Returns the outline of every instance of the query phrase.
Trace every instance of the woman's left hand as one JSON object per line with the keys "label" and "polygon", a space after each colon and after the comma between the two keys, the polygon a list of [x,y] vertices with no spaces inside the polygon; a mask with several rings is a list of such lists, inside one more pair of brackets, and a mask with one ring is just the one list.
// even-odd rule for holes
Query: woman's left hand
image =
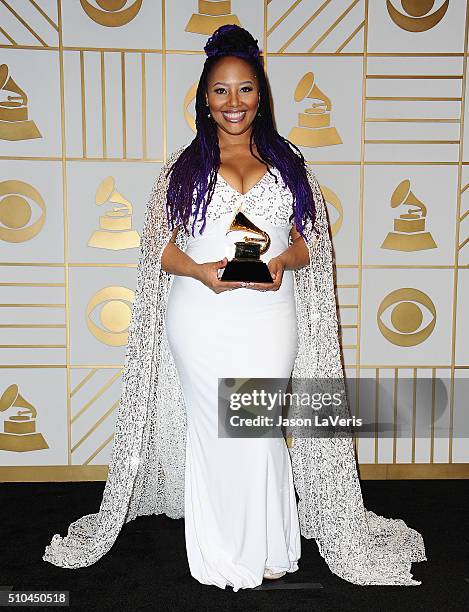
{"label": "woman's left hand", "polygon": [[278,290],[281,285],[284,270],[285,266],[280,257],[274,257],[269,261],[267,265],[272,277],[273,281],[272,283],[264,283],[246,282],[246,288],[253,289],[261,291],[274,291]]}

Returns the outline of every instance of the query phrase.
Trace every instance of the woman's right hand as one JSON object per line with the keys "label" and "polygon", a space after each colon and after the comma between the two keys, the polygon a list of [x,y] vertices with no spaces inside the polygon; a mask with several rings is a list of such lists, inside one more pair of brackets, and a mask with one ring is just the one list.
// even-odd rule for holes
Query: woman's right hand
{"label": "woman's right hand", "polygon": [[198,264],[197,265],[194,277],[216,293],[220,293],[225,291],[247,286],[246,283],[239,281],[223,281],[219,280],[217,272],[218,270],[224,268],[228,262],[227,256],[222,259],[217,261]]}

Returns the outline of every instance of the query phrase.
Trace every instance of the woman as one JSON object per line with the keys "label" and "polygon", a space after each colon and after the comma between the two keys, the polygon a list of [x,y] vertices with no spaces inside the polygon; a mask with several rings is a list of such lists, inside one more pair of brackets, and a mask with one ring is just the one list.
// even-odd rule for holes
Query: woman
{"label": "woman", "polygon": [[[198,114],[199,125],[205,121],[211,138],[206,144],[208,151],[207,160],[196,154],[200,145],[197,141],[183,151],[173,168],[169,189],[173,225],[184,222],[194,224],[198,205],[206,207],[204,232],[190,237],[185,253],[172,243],[163,251],[162,268],[175,275],[167,305],[166,328],[168,339],[183,388],[188,418],[185,499],[185,524],[187,555],[192,575],[201,582],[225,587],[227,583],[236,588],[260,585],[263,577],[276,578],[297,570],[300,553],[300,530],[289,454],[284,438],[218,438],[217,377],[290,377],[298,349],[297,338],[293,271],[309,263],[308,248],[289,217],[293,211],[291,193],[280,185],[281,175],[273,164],[281,149],[273,149],[270,166],[259,157],[261,146],[253,142],[254,122],[258,120],[261,97],[267,96],[265,81],[261,85],[250,63],[235,55],[221,55],[224,48],[246,48],[255,42],[242,28],[223,27],[210,39],[205,49],[211,55],[200,80],[199,92],[205,91],[205,113]],[[219,259],[229,248],[226,232],[235,213],[240,210],[269,235],[268,264],[273,283],[223,281],[217,277],[229,261],[226,256]],[[203,181],[207,173],[203,161],[220,170],[211,179],[216,181],[211,201],[203,200],[201,191],[191,216],[192,173]],[[306,173],[300,159],[289,167],[291,173],[302,171],[304,183],[308,186]],[[197,229],[204,224],[201,217]]]}
{"label": "woman", "polygon": [[[42,558],[67,569],[93,564],[112,546],[123,524],[139,515],[160,513],[185,518],[186,547],[191,574],[202,583],[237,589],[259,586],[263,578],[276,578],[298,569],[301,536],[316,539],[320,552],[334,573],[356,584],[419,584],[410,573],[411,562],[426,559],[422,537],[402,521],[384,518],[364,509],[350,438],[295,438],[290,453],[283,438],[219,438],[217,434],[217,378],[236,377],[292,378],[293,391],[301,377],[343,378],[338,339],[331,248],[324,202],[317,181],[297,148],[279,135],[274,128],[267,85],[256,40],[241,27],[230,25],[219,28],[205,45],[207,57],[196,94],[197,134],[192,142],[176,151],[164,166],[152,192],[146,214],[120,402],[111,462],[100,511],[73,522],[65,539],[56,534]],[[228,228],[238,210],[270,235],[270,245],[263,257],[273,280],[270,284],[220,280],[229,252]]]}

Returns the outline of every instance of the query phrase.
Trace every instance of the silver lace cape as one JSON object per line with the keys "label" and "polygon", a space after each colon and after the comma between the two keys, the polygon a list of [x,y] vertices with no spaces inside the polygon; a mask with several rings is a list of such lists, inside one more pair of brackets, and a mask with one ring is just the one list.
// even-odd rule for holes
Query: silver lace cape
{"label": "silver lace cape", "polygon": [[[42,559],[62,568],[77,568],[94,564],[112,547],[123,525],[140,515],[163,514],[176,519],[184,516],[184,485],[186,418],[183,394],[173,358],[167,343],[164,321],[172,275],[161,269],[161,254],[171,235],[167,222],[165,208],[167,185],[166,171],[184,149],[186,144],[172,154],[162,168],[152,190],[146,210],[137,271],[137,278],[122,381],[122,391],[116,421],[112,455],[101,504],[98,513],[85,515],[70,524],[67,536],[54,535]],[[362,585],[419,585],[410,572],[411,563],[426,560],[423,536],[399,519],[385,518],[365,509],[358,476],[354,449],[350,437],[294,437],[290,451],[296,491],[299,497],[298,508],[301,533],[306,539],[315,538],[321,555],[333,573],[350,582]],[[293,392],[296,378],[343,378],[333,277],[332,249],[324,200],[314,173],[308,168],[308,178],[315,197],[317,215],[314,227],[307,225],[305,235],[310,257],[310,264],[294,272],[295,292],[299,347],[292,374]],[[180,229],[175,242],[183,251],[186,247],[188,234]]]}

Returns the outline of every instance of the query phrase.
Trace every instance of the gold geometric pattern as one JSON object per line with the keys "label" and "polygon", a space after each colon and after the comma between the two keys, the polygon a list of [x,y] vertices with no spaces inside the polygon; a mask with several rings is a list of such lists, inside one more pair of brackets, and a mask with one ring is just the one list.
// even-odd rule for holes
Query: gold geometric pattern
{"label": "gold geometric pattern", "polygon": [[[316,3],[305,2],[304,0],[296,0],[287,6],[279,0],[271,0],[272,13],[275,8],[275,17],[267,30],[267,36],[271,39],[275,36],[276,43],[269,42],[272,52],[280,53],[299,52],[311,54],[325,52],[340,54],[354,47],[350,44],[362,37],[365,23],[363,16],[364,1],[360,0],[348,0],[340,3],[329,0]],[[313,4],[317,4],[316,10],[311,11]]]}
{"label": "gold geometric pattern", "polygon": [[[108,396],[114,391],[118,394],[121,381],[122,368],[111,374],[97,368],[93,368],[83,376],[84,371],[80,371],[81,377],[71,390],[70,396],[72,415],[70,422],[72,434],[72,442],[71,451],[73,464],[77,463],[76,457],[80,457],[79,462],[83,465],[90,465],[96,456],[112,443],[113,435],[108,433],[110,428],[106,428],[106,424],[110,421],[114,422],[119,400],[110,400]],[[95,382],[98,377],[100,382]]]}
{"label": "gold geometric pattern", "polygon": [[2,40],[2,46],[19,47],[26,45],[30,48],[38,47],[47,48],[54,47],[58,44],[59,27],[57,20],[57,15],[54,10],[49,14],[39,2],[32,0],[28,3],[19,3],[12,0],[2,0],[0,7],[0,32]]}
{"label": "gold geometric pattern", "polygon": [[[413,467],[469,463],[469,456],[457,439],[457,425],[462,409],[456,397],[456,378],[469,371],[469,322],[463,308],[469,272],[469,191],[468,2],[336,0],[264,0],[261,13],[233,0],[109,1],[52,2],[0,0],[0,44],[5,51],[0,70],[0,155],[3,161],[0,182],[0,397],[9,390],[2,405],[0,433],[7,421],[18,432],[32,427],[11,418],[22,408],[13,405],[24,400],[37,411],[35,426],[50,448],[8,454],[0,475],[35,474],[18,468],[18,456],[30,457],[29,466],[42,462],[41,475],[53,479],[61,466],[76,478],[102,466],[111,448],[133,292],[131,273],[135,272],[144,207],[160,165],[177,146],[193,139],[195,126],[191,106],[204,57],[203,49],[211,24],[239,23],[258,38],[270,79],[278,132],[296,142],[319,177],[331,214],[335,208],[339,218],[330,224],[338,274],[335,280],[345,365],[350,371],[378,377],[392,375],[397,390],[401,377],[446,376],[450,379],[447,437],[440,440],[430,432],[427,446],[414,436],[409,454],[402,454],[395,438],[387,452],[377,439],[358,443],[360,462],[406,478]],[[67,440],[57,438],[57,421],[65,425]],[[432,424],[438,416],[438,406],[426,408]],[[451,255],[442,257],[444,241]],[[67,448],[63,459],[57,448]]]}

